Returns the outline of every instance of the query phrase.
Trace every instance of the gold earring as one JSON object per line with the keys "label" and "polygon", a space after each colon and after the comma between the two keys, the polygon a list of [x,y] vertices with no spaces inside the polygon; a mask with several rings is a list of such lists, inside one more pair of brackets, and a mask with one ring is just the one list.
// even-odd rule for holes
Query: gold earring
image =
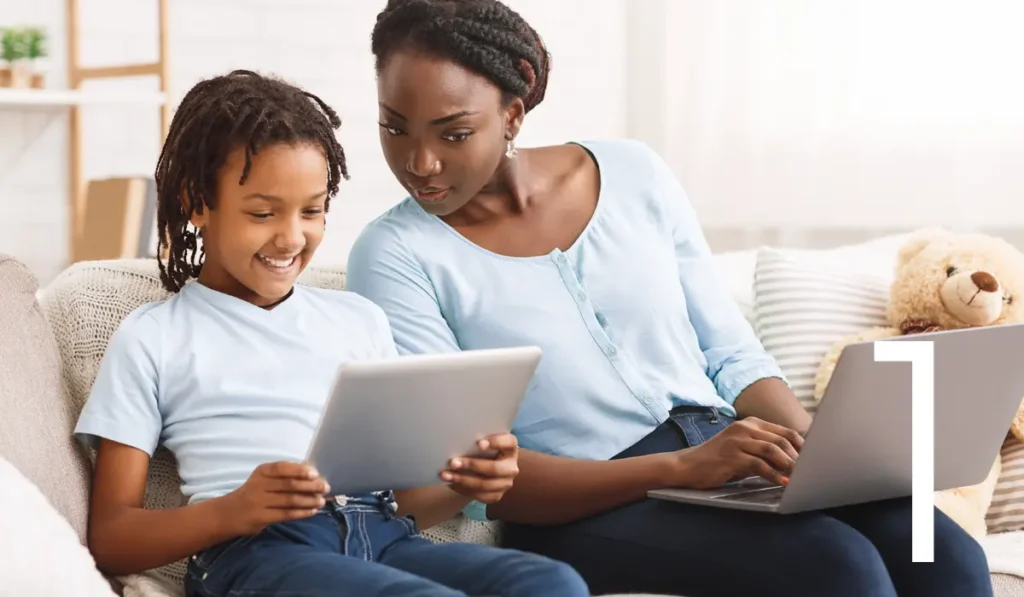
{"label": "gold earring", "polygon": [[511,159],[517,156],[518,151],[515,147],[514,138],[508,140],[507,144],[507,148],[505,153],[506,157]]}

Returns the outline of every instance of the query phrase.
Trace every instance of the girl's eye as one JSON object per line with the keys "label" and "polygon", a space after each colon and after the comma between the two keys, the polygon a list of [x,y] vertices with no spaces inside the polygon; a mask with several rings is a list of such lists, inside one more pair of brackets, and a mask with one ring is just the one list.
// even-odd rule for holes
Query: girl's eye
{"label": "girl's eye", "polygon": [[317,216],[323,213],[323,210],[319,209],[310,209],[303,212],[308,216]]}
{"label": "girl's eye", "polygon": [[272,216],[272,214],[270,213],[253,213],[249,215],[251,215],[256,218],[259,219],[266,219]]}
{"label": "girl's eye", "polygon": [[386,125],[382,123],[378,123],[389,135],[396,136],[401,135],[403,131],[400,129]]}
{"label": "girl's eye", "polygon": [[459,132],[450,133],[444,136],[445,139],[454,142],[459,142],[464,141],[469,138],[472,134],[472,132],[466,131],[461,131]]}

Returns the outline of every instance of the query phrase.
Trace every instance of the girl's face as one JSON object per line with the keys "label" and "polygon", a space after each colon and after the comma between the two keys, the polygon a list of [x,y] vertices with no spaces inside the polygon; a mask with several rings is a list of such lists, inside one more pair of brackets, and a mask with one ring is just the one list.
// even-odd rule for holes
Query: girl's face
{"label": "girl's face", "polygon": [[429,213],[442,217],[455,212],[476,196],[491,180],[504,160],[508,137],[517,134],[524,113],[522,101],[517,99],[507,106],[503,101],[501,90],[488,79],[449,61],[410,51],[398,51],[388,57],[378,74],[378,91],[381,145],[388,165],[397,179],[416,201]]}
{"label": "girl's face", "polygon": [[321,149],[313,144],[278,144],[265,147],[251,157],[251,166],[245,184],[239,184],[245,163],[245,150],[240,147],[232,151],[218,174],[216,207],[192,216],[192,223],[202,231],[205,260],[199,279],[203,284],[260,306],[268,305],[286,296],[299,275],[309,263],[324,234],[328,171],[328,163]]}

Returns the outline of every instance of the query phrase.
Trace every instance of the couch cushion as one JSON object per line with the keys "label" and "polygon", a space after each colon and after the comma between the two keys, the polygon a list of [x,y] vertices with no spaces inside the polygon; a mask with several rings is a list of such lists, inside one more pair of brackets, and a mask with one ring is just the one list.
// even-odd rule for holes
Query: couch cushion
{"label": "couch cushion", "polygon": [[1024,444],[1010,434],[1002,445],[1002,469],[994,491],[992,503],[987,513],[986,523],[990,533],[1024,530]]}
{"label": "couch cushion", "polygon": [[[12,257],[0,254],[0,383],[0,454],[41,490],[77,534],[80,542],[85,542],[88,513],[89,479],[88,465],[81,450],[71,437],[78,411],[71,404],[62,376],[60,355],[54,336],[36,301],[37,280],[24,265]],[[13,510],[6,515],[18,515]]]}
{"label": "couch cushion", "polygon": [[1024,597],[1024,578],[1015,575],[999,574],[993,574],[992,579],[993,583],[994,597]]}
{"label": "couch cushion", "polygon": [[[55,332],[70,393],[68,397],[76,420],[87,397],[109,339],[126,315],[146,302],[166,299],[170,295],[161,285],[156,261],[148,259],[79,262],[61,273],[43,292],[40,302]],[[182,506],[187,502],[181,492],[176,462],[168,450],[160,446],[151,460],[145,502],[146,508],[170,508]],[[159,589],[170,596],[179,594],[186,567],[185,559],[147,573],[119,579],[125,584],[126,595],[134,593],[150,595]],[[435,542],[460,541],[494,544],[497,540],[497,523],[475,521],[461,516],[422,533]],[[308,285],[339,290],[344,288],[345,274],[339,270],[309,267],[303,273],[298,282]]]}
{"label": "couch cushion", "polygon": [[754,312],[753,289],[752,290],[757,253],[755,249],[744,250],[715,253],[714,258],[717,267],[729,290],[730,295],[736,303],[743,315],[751,325],[755,324]]}
{"label": "couch cushion", "polygon": [[114,593],[109,583],[96,568],[94,560],[66,519],[54,508],[46,495],[7,460],[0,456],[0,535],[0,553],[4,554],[0,577],[1,595],[73,595],[87,597],[115,597]]}
{"label": "couch cushion", "polygon": [[888,280],[884,275],[850,271],[835,253],[779,250],[765,248],[758,252],[754,284],[754,305],[757,334],[769,354],[776,360],[801,403],[810,413],[815,412],[814,388],[817,369],[831,346],[842,337],[887,324],[885,308],[888,300]]}

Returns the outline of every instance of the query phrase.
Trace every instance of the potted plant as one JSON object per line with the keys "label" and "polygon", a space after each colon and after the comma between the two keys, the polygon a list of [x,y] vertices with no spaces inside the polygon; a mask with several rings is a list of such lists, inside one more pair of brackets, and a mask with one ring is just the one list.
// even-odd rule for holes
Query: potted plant
{"label": "potted plant", "polygon": [[30,61],[31,75],[31,88],[41,88],[45,87],[45,76],[49,66],[47,59],[48,54],[46,32],[41,28],[34,27],[24,30],[26,51],[26,57]]}
{"label": "potted plant", "polygon": [[6,37],[6,28],[0,26],[0,88],[11,86],[11,67],[7,59],[8,52],[5,50],[6,46],[4,40]]}
{"label": "potted plant", "polygon": [[16,88],[29,87],[31,75],[30,65],[27,60],[26,36],[21,30],[14,28],[5,28],[0,39],[0,56],[6,63],[10,71],[10,86]]}

